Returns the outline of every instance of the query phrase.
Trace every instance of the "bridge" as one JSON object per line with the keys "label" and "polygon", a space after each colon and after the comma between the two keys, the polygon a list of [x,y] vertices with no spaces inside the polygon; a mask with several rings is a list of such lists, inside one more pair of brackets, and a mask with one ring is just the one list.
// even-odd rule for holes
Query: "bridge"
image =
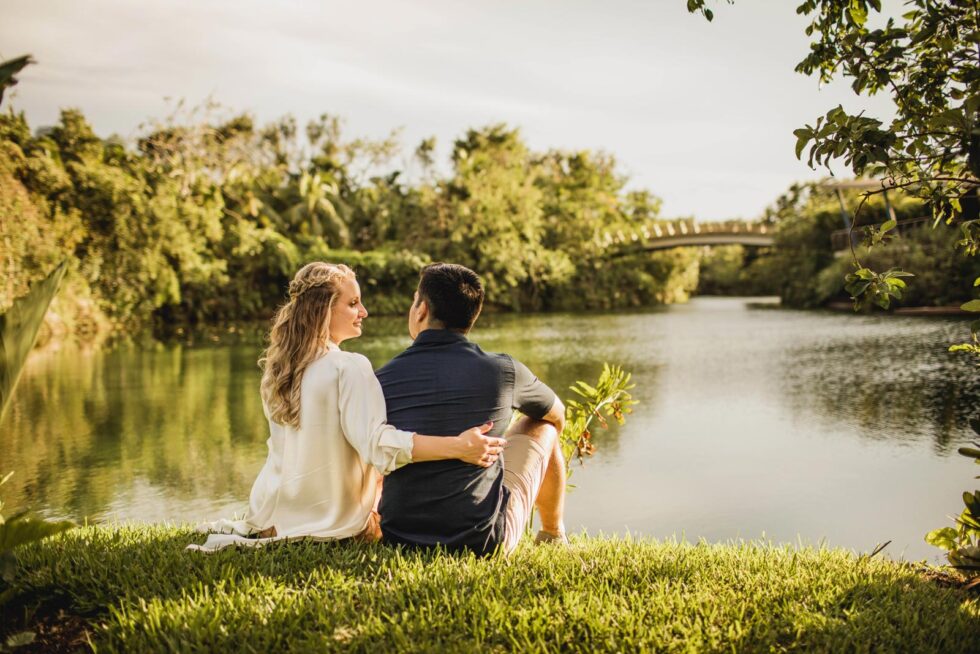
{"label": "bridge", "polygon": [[627,232],[620,230],[604,233],[602,243],[609,251],[605,258],[615,258],[677,247],[688,247],[730,245],[734,244],[753,247],[770,247],[775,245],[771,227],[764,224],[739,221],[711,222],[699,223],[693,220],[680,220],[646,226]]}

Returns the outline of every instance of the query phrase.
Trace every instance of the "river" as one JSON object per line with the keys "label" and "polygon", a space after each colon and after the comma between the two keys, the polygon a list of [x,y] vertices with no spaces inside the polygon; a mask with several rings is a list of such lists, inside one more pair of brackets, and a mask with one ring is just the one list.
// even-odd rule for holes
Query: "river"
{"label": "river", "polygon": [[[975,488],[976,466],[955,451],[973,438],[966,419],[980,407],[980,374],[969,356],[947,353],[947,344],[965,339],[964,320],[793,311],[776,308],[772,299],[702,298],[684,304],[637,312],[482,316],[471,337],[487,350],[510,352],[566,398],[575,379],[594,380],[605,360],[632,371],[638,403],[625,426],[596,434],[597,453],[581,467],[575,463],[566,521],[570,531],[712,541],[751,539],[845,547],[863,553],[890,539],[886,556],[940,562],[940,552],[922,541],[926,531],[951,524],[947,516],[961,511],[961,492]],[[264,460],[267,429],[258,397],[260,330],[231,331],[152,347],[87,350],[69,346],[32,354],[0,431],[0,471],[16,471],[2,491],[9,508],[30,507],[43,515],[94,521],[198,522],[243,513],[251,482]],[[369,317],[363,338],[349,343],[379,366],[410,343],[402,319]]]}

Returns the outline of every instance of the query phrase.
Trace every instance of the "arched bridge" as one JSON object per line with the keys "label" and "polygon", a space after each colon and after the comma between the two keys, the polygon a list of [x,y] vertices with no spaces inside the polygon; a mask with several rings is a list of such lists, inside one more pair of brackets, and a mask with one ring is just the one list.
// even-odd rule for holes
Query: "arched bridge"
{"label": "arched bridge", "polygon": [[644,226],[629,233],[620,230],[616,232],[607,232],[603,240],[608,252],[606,258],[613,258],[677,247],[726,245],[736,244],[757,247],[770,247],[775,245],[771,227],[764,224],[735,221],[697,223],[693,219],[656,224],[651,227]]}

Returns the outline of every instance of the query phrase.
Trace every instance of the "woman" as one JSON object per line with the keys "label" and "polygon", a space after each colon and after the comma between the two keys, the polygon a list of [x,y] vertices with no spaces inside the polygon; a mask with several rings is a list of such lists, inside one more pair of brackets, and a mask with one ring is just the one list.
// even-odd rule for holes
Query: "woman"
{"label": "woman", "polygon": [[376,509],[382,475],[408,463],[456,458],[480,466],[493,465],[505,441],[484,435],[493,425],[477,426],[453,437],[426,436],[400,430],[386,424],[384,397],[368,360],[363,355],[341,351],[338,344],[361,335],[363,318],[368,317],[354,273],[348,266],[314,262],[303,267],[289,284],[289,300],[275,315],[268,348],[259,362],[263,370],[261,394],[270,429],[267,459],[252,488],[247,516],[241,521],[221,521],[202,526],[212,532],[203,546],[191,545],[192,549],[215,550],[231,544],[257,545],[278,539],[304,537],[335,539],[354,537],[372,540],[379,538]]}

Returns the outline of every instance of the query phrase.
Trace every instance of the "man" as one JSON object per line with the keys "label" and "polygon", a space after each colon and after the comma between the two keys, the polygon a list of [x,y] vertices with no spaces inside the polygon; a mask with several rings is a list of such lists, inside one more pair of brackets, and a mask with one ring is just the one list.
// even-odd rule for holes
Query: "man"
{"label": "man", "polygon": [[407,324],[414,343],[377,372],[386,399],[388,423],[400,429],[430,434],[457,433],[475,424],[493,422],[490,436],[500,436],[510,424],[514,408],[524,414],[505,435],[507,442],[500,458],[487,469],[457,461],[424,462],[401,468],[386,476],[380,507],[382,532],[386,541],[413,546],[442,546],[450,550],[470,550],[482,555],[501,550],[509,554],[516,546],[535,505],[542,525],[535,542],[566,541],[563,520],[565,466],[558,438],[564,423],[565,407],[553,391],[540,381],[525,366],[506,354],[486,353],[466,337],[480,313],[485,293],[477,273],[460,265],[437,263],[423,268]]}

